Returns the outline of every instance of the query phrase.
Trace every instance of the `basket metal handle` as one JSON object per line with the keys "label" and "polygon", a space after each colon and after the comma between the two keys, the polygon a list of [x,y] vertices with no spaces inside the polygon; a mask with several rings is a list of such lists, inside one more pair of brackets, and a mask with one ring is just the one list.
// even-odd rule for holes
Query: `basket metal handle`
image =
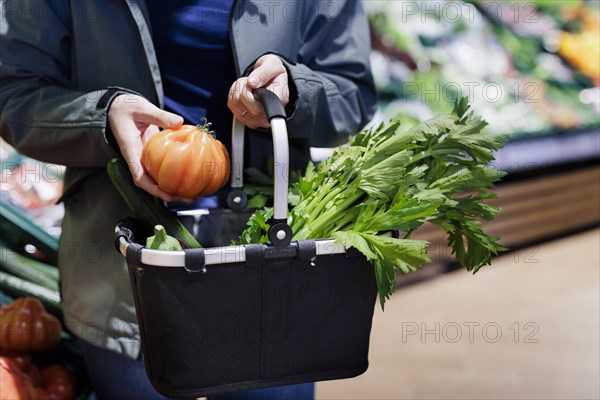
{"label": "basket metal handle", "polygon": [[[266,89],[258,89],[253,92],[264,108],[271,125],[274,147],[274,217],[268,234],[272,247],[263,244],[234,246],[229,246],[207,249],[192,249],[173,251],[152,250],[139,246],[137,255],[139,264],[166,267],[189,267],[189,252],[201,252],[203,261],[201,267],[239,262],[247,262],[247,253],[251,248],[254,259],[259,252],[260,258],[287,258],[310,253],[310,257],[324,255],[347,253],[346,248],[331,239],[310,240],[310,246],[302,245],[301,241],[290,245],[292,233],[287,223],[287,213],[288,171],[289,153],[285,111],[282,103],[274,93]],[[234,118],[232,138],[232,168],[231,191],[227,201],[231,209],[241,209],[245,206],[243,184],[244,125]],[[135,243],[130,231],[120,222],[115,228],[115,246],[120,253],[125,256],[130,245]],[[308,252],[303,248],[309,248]]]}
{"label": "basket metal handle", "polygon": [[[291,229],[287,224],[287,218],[288,206],[287,202],[289,163],[289,149],[285,110],[283,104],[274,92],[264,88],[260,88],[253,91],[255,98],[260,101],[270,122],[273,139],[274,161],[274,211],[272,224],[268,236],[273,245],[286,245],[291,241],[292,233]],[[234,117],[232,131],[232,168],[231,189],[227,201],[230,208],[239,211],[245,207],[247,199],[243,189],[244,141],[244,134],[245,126]]]}

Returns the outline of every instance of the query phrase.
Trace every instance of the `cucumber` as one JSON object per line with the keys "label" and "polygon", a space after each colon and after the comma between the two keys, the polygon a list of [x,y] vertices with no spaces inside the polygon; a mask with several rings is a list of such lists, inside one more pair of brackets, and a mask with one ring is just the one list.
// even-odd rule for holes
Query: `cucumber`
{"label": "cucumber", "polygon": [[172,212],[164,205],[163,201],[151,195],[145,191],[135,186],[130,172],[124,160],[119,158],[115,158],[109,162],[107,168],[108,174],[114,185],[125,201],[131,210],[135,215],[149,231],[153,231],[155,225],[162,225],[168,234],[178,239],[184,244],[186,248],[198,248],[202,247],[190,232],[186,229]]}
{"label": "cucumber", "polygon": [[26,257],[16,253],[7,247],[0,240],[0,270],[4,271],[32,283],[36,284],[53,291],[58,292],[58,287],[59,273],[57,268]]}
{"label": "cucumber", "polygon": [[0,272],[0,290],[5,293],[15,298],[20,297],[34,297],[40,300],[43,304],[46,310],[53,315],[62,318],[62,309],[60,303],[60,295],[58,291],[54,291],[33,283],[24,280],[20,278],[4,272]]}

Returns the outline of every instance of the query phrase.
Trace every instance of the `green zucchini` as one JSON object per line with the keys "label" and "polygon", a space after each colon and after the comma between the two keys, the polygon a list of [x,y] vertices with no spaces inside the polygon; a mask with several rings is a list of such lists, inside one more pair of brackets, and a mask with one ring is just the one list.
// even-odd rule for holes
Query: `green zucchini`
{"label": "green zucchini", "polygon": [[14,249],[23,248],[27,244],[32,244],[44,255],[48,263],[53,265],[57,265],[58,257],[58,239],[48,233],[17,209],[18,208],[8,202],[4,201],[0,203],[0,232],[5,241]]}
{"label": "green zucchini", "polygon": [[151,195],[145,191],[135,186],[130,172],[124,160],[115,158],[109,162],[107,168],[108,174],[114,185],[130,208],[135,215],[149,231],[153,231],[155,225],[162,225],[168,234],[178,239],[184,244],[186,248],[198,248],[202,247],[194,237],[183,225],[171,211],[164,205],[163,201]]}
{"label": "green zucchini", "polygon": [[58,292],[58,287],[59,273],[57,268],[40,262],[16,253],[7,247],[0,240],[0,270],[4,271],[21,278],[27,281],[41,286],[53,291]]}
{"label": "green zucchini", "polygon": [[54,291],[33,283],[24,280],[20,278],[4,272],[0,272],[0,290],[5,293],[15,298],[20,297],[34,297],[40,300],[43,304],[46,310],[55,316],[60,317],[62,316],[62,309],[60,303],[60,295],[58,291]]}
{"label": "green zucchini", "polygon": [[175,251],[182,250],[181,246],[178,240],[173,237],[169,236],[162,225],[156,225],[154,229],[155,235],[147,238],[146,243],[146,247],[150,249],[164,250],[171,251]]}

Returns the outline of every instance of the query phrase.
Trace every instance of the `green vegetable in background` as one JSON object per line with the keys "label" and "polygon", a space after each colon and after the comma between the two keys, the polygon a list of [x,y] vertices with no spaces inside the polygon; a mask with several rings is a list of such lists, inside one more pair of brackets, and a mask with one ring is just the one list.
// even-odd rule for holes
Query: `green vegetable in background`
{"label": "green vegetable in background", "polygon": [[[493,160],[493,153],[506,143],[507,136],[493,136],[481,132],[487,123],[470,111],[466,97],[457,101],[451,114],[438,116],[408,129],[403,129],[397,119],[357,134],[346,147],[341,147],[327,160],[317,165],[310,164],[303,175],[291,185],[288,202],[293,206],[287,219],[296,240],[314,238],[333,238],[347,247],[354,247],[366,256],[374,265],[382,309],[385,301],[395,290],[396,270],[406,273],[415,270],[429,261],[426,254],[428,242],[410,239],[412,232],[428,220],[441,227],[448,233],[448,241],[458,261],[470,271],[476,272],[483,266],[490,263],[492,256],[505,249],[497,243],[498,238],[488,235],[481,229],[480,220],[491,220],[500,209],[484,204],[484,200],[494,198],[495,194],[488,190],[505,174],[487,165]],[[272,214],[272,208],[263,208],[253,215],[240,239],[241,244],[267,242],[268,221]],[[404,232],[404,238],[393,238],[379,233],[393,230]]]}
{"label": "green vegetable in background", "polygon": [[110,161],[107,166],[107,172],[113,184],[135,215],[149,231],[159,224],[165,227],[174,236],[178,239],[188,248],[198,248],[202,247],[195,238],[183,225],[177,218],[175,214],[166,207],[163,201],[153,196],[135,185],[127,164],[122,158],[115,158]]}
{"label": "green vegetable in background", "polygon": [[167,234],[164,227],[161,225],[156,225],[154,228],[154,236],[147,237],[146,246],[147,248],[152,249],[169,251],[173,251],[182,250],[181,246],[177,239],[168,235]]}
{"label": "green vegetable in background", "polygon": [[28,282],[34,283],[52,291],[58,292],[59,271],[56,267],[49,265],[25,256],[18,254],[11,249],[0,239],[0,270],[21,278]]}

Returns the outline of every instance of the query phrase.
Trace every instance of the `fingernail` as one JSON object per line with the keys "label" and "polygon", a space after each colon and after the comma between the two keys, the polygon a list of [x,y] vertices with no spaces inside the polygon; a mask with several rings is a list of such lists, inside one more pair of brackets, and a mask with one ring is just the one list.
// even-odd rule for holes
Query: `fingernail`
{"label": "fingernail", "polygon": [[174,116],[168,119],[170,120],[168,121],[170,126],[175,126],[179,125],[183,123],[183,118],[179,116]]}
{"label": "fingernail", "polygon": [[254,76],[249,77],[248,81],[253,88],[256,88],[260,87],[260,80],[256,75]]}

